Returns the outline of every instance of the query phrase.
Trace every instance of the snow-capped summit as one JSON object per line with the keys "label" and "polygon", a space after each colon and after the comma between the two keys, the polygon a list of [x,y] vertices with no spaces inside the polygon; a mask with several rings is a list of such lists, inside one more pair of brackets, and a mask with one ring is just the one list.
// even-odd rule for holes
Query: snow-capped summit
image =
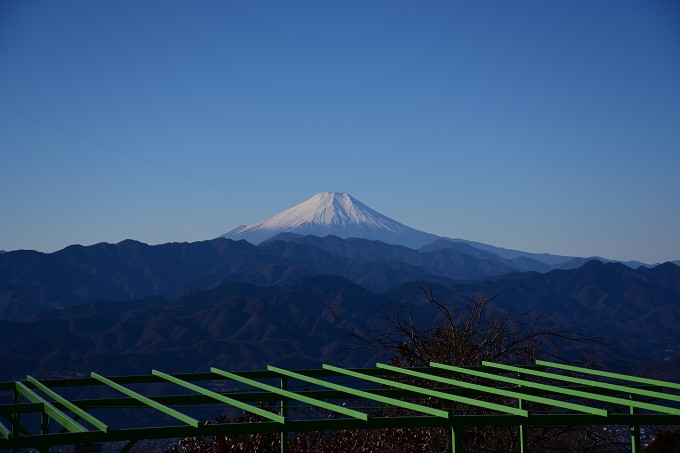
{"label": "snow-capped summit", "polygon": [[286,232],[304,235],[326,236],[333,235],[343,238],[354,237],[375,240],[417,248],[438,240],[438,236],[411,228],[375,211],[348,194],[343,192],[322,192],[299,204],[274,216],[267,220],[257,224],[243,225],[221,236],[230,239],[245,239],[255,245],[280,233]]}

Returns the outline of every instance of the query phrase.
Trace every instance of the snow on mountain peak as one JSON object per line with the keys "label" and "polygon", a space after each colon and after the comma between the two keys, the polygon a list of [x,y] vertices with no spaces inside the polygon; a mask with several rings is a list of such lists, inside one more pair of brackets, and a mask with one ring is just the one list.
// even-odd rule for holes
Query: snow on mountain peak
{"label": "snow on mountain peak", "polygon": [[399,230],[399,223],[375,211],[344,192],[322,192],[312,197],[306,201],[276,215],[261,224],[271,229],[286,228],[296,228],[306,224],[313,225],[323,228],[332,228],[338,226],[363,225],[393,230]]}
{"label": "snow on mountain peak", "polygon": [[386,242],[410,246],[422,246],[439,237],[413,229],[377,212],[345,192],[321,192],[305,201],[270,218],[261,223],[241,226],[223,235],[223,237],[234,239],[245,239],[253,243],[259,243],[281,232],[291,232],[296,234],[321,236],[334,235],[344,238],[353,237],[378,240]]}

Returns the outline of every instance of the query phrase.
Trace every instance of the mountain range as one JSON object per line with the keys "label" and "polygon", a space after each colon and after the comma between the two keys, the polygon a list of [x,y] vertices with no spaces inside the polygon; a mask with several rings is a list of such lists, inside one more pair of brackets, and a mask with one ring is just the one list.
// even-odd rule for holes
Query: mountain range
{"label": "mountain range", "polygon": [[392,313],[406,300],[412,301],[413,315],[434,327],[440,315],[423,301],[422,287],[431,288],[439,301],[461,305],[477,294],[497,295],[493,309],[506,312],[530,311],[542,315],[547,328],[606,338],[607,345],[589,343],[571,347],[572,356],[601,356],[619,368],[648,366],[667,378],[680,375],[680,267],[672,263],[651,266],[515,251],[459,239],[444,238],[415,230],[380,214],[345,193],[323,193],[260,224],[240,227],[219,238],[199,242],[150,245],[128,239],[117,244],[73,245],[51,254],[25,250],[0,253],[0,364],[0,380],[20,377],[30,372],[39,376],[74,375],[94,370],[111,374],[147,373],[150,366],[176,371],[202,371],[213,365],[233,369],[256,369],[271,363],[295,367],[316,366],[322,361],[360,367],[384,356],[385,351],[346,352],[355,346],[339,325],[367,333],[384,327],[384,315]]}
{"label": "mountain range", "polygon": [[[235,240],[244,239],[256,245],[282,233],[290,233],[305,236],[311,235],[321,237],[331,235],[343,238],[360,238],[379,241],[418,249],[436,242],[438,248],[453,248],[453,244],[467,244],[475,249],[490,252],[499,257],[507,259],[523,258],[547,264],[555,268],[575,268],[592,259],[608,262],[607,258],[595,257],[583,258],[548,254],[525,252],[457,238],[447,238],[411,228],[372,209],[347,193],[341,192],[322,192],[295,206],[279,213],[269,219],[259,223],[240,226],[220,236]],[[624,263],[632,267],[638,267],[646,264],[636,261]]]}
{"label": "mountain range", "polygon": [[208,290],[197,290],[173,299],[157,296],[125,301],[97,301],[39,313],[21,322],[0,319],[0,360],[4,365],[0,371],[0,380],[22,377],[29,373],[45,376],[78,376],[94,369],[109,374],[147,373],[151,367],[173,370],[205,370],[218,364],[233,369],[261,369],[267,364],[277,363],[298,367],[314,367],[323,359],[340,363],[369,365],[366,353],[351,356],[351,361],[346,361],[347,338],[335,327],[335,322],[326,304],[331,303],[351,321],[366,314],[365,308],[392,304],[389,300],[337,276],[304,277],[284,286],[260,286],[243,283],[226,283]]}
{"label": "mountain range", "polygon": [[235,241],[221,238],[193,243],[174,243],[152,246],[139,242],[128,240],[115,244],[102,243],[87,247],[72,246],[50,254],[28,251],[9,252],[0,256],[0,312],[4,318],[19,320],[45,309],[57,308],[99,300],[118,300],[133,299],[152,294],[168,297],[176,297],[195,289],[208,289],[224,283],[241,282],[264,286],[285,284],[305,275],[338,275],[374,291],[383,291],[398,283],[421,281],[448,283],[458,280],[474,279],[515,272],[509,261],[478,251],[475,256],[453,248],[434,248],[420,251],[367,239],[282,235],[255,246],[243,240]]}
{"label": "mountain range", "polygon": [[355,238],[342,239],[335,236],[318,237],[282,233],[255,246],[244,240],[236,241],[222,238],[192,243],[170,243],[153,246],[130,240],[114,244],[102,243],[89,246],[74,245],[53,253],[42,253],[34,251],[14,251],[0,255],[0,312],[3,318],[20,320],[41,310],[101,300],[129,300],[153,294],[173,298],[196,289],[208,289],[224,283],[243,282],[258,285],[276,285],[288,283],[304,275],[338,275],[374,291],[383,291],[396,284],[417,281],[447,284],[457,281],[480,279],[519,272],[548,272],[555,267],[524,257],[508,259],[463,243],[440,239],[418,250],[377,241]]}
{"label": "mountain range", "polygon": [[386,358],[386,351],[351,350],[363,346],[348,336],[339,326],[366,333],[385,329],[384,314],[393,314],[406,299],[411,302],[412,314],[422,326],[436,326],[441,315],[424,301],[420,284],[430,288],[439,302],[460,306],[477,294],[497,295],[492,309],[504,312],[519,313],[530,309],[532,317],[542,316],[544,324],[551,330],[604,338],[607,344],[576,343],[566,352],[572,357],[595,357],[612,368],[641,372],[647,367],[672,379],[680,379],[680,370],[671,366],[680,363],[680,333],[677,327],[680,316],[680,267],[670,263],[651,268],[632,269],[621,264],[592,261],[578,269],[508,274],[474,281],[433,283],[426,281],[397,283],[382,291],[373,291],[337,275],[302,275],[287,282],[274,285],[257,285],[241,282],[228,282],[170,297],[154,295],[128,300],[100,300],[40,311],[20,320],[0,320],[0,379],[5,380],[32,374],[40,376],[77,376],[92,370],[109,374],[147,373],[153,367],[179,372],[204,371],[212,366],[234,369],[259,369],[270,363],[293,367],[315,367],[323,361],[348,366],[364,366]]}

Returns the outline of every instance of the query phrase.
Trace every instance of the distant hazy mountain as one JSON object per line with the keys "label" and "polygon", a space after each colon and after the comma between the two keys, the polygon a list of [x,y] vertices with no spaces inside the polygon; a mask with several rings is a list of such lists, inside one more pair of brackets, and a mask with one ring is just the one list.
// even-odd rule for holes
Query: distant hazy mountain
{"label": "distant hazy mountain", "polygon": [[[419,249],[420,252],[432,252],[441,250],[452,249],[480,259],[491,259],[500,260],[513,269],[519,271],[531,271],[546,272],[553,267],[544,261],[529,257],[539,254],[534,254],[522,252],[512,253],[502,253],[503,251],[514,252],[507,249],[502,249],[475,242],[442,238]],[[569,257],[561,257],[553,255],[541,254],[539,258],[560,262],[561,258],[570,259]]]}
{"label": "distant hazy mountain", "polygon": [[[543,272],[557,268],[576,268],[593,259],[608,262],[613,261],[599,257],[588,258],[525,252],[457,238],[447,238],[414,229],[398,222],[372,209],[346,193],[322,192],[304,202],[282,212],[260,223],[240,226],[220,237],[237,240],[244,239],[256,245],[282,234],[325,237],[331,235],[341,238],[356,238],[382,241],[389,244],[400,245],[426,252],[445,249],[454,249],[478,258],[489,258],[493,254],[514,270]],[[624,262],[628,267],[650,266],[636,261]],[[279,239],[289,240],[292,236],[280,236]]]}
{"label": "distant hazy mountain", "polygon": [[304,202],[284,211],[261,223],[240,226],[221,237],[235,240],[244,239],[254,244],[258,244],[280,233],[293,233],[303,235],[327,236],[332,235],[342,238],[354,237],[381,241],[393,244],[403,245],[412,248],[419,248],[440,238],[438,236],[417,230],[402,224],[370,208],[355,198],[345,193],[329,192],[322,192]]}
{"label": "distant hazy mountain", "polygon": [[553,255],[545,253],[534,253],[504,248],[478,242],[466,240],[458,238],[442,238],[435,243],[428,246],[428,249],[441,248],[451,248],[458,244],[466,244],[480,250],[486,251],[507,259],[526,258],[553,266],[557,266],[562,263],[567,262],[575,258],[570,256]]}
{"label": "distant hazy mountain", "polygon": [[439,275],[455,279],[473,279],[515,272],[534,271],[546,271],[550,269],[548,265],[535,261],[533,263],[517,262],[505,259],[497,255],[474,248],[463,243],[451,243],[450,247],[426,247],[416,250],[403,246],[357,238],[342,239],[332,235],[321,237],[311,235],[303,236],[290,233],[282,233],[261,244],[265,245],[272,241],[292,242],[319,248],[329,253],[346,257],[364,263],[379,263],[396,262],[415,266],[434,275]]}
{"label": "distant hazy mountain", "polygon": [[498,247],[477,242],[458,239],[443,238],[421,248],[420,251],[429,251],[437,249],[450,248],[455,248],[459,250],[467,250],[466,253],[471,254],[471,250],[475,249],[491,253],[499,257],[507,259],[512,266],[520,270],[530,271],[531,270],[542,272],[552,269],[575,269],[581,267],[587,262],[595,260],[606,263],[611,262],[618,262],[632,268],[645,267],[654,267],[648,264],[637,261],[621,261],[613,260],[597,256],[585,257],[577,257],[558,255],[553,255],[545,253],[534,253]]}
{"label": "distant hazy mountain", "polygon": [[0,318],[20,320],[42,310],[101,300],[128,300],[153,295],[175,297],[196,289],[206,289],[227,283],[240,282],[263,286],[288,283],[303,276],[332,275],[343,277],[372,291],[383,291],[397,283],[419,281],[447,284],[457,280],[475,279],[521,271],[509,261],[489,253],[470,248],[472,255],[453,248],[421,252],[402,246],[363,239],[341,239],[335,236],[299,236],[286,233],[255,246],[244,240],[236,241],[222,238],[194,243],[172,243],[153,246],[130,240],[114,244],[103,243],[90,246],[71,246],[53,253],[42,253],[34,251],[14,251],[0,255]]}

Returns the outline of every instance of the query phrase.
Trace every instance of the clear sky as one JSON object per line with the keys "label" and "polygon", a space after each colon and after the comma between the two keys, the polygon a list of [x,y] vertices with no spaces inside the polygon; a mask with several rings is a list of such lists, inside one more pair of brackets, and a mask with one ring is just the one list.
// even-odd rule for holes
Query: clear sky
{"label": "clear sky", "polygon": [[653,262],[680,259],[680,3],[674,0],[466,1],[137,1],[3,0],[0,4],[0,248],[53,251],[75,243],[117,242],[128,237],[152,244],[210,239],[245,223],[256,223],[323,191],[346,191],[371,207],[403,223],[428,232],[527,251]]}

